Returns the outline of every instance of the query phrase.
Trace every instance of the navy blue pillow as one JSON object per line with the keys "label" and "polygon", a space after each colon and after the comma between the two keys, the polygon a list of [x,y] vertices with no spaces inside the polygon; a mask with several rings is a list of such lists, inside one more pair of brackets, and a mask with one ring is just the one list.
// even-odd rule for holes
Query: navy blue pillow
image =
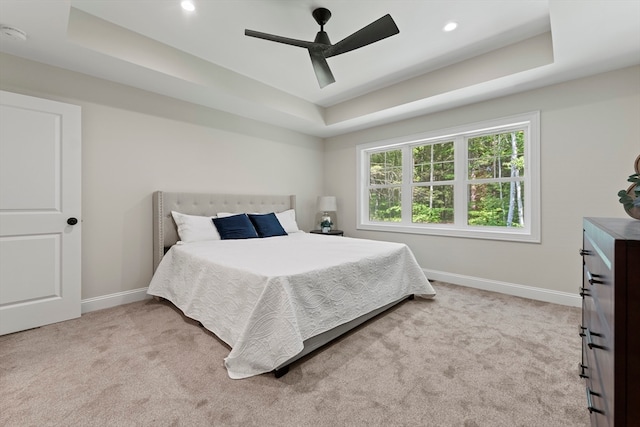
{"label": "navy blue pillow", "polygon": [[266,237],[281,236],[288,235],[285,231],[274,213],[269,213],[267,214],[247,214],[250,220],[258,234],[258,236],[262,238]]}
{"label": "navy blue pillow", "polygon": [[231,239],[240,239],[257,238],[258,235],[254,227],[245,213],[221,218],[213,218],[213,222],[219,233],[222,240]]}

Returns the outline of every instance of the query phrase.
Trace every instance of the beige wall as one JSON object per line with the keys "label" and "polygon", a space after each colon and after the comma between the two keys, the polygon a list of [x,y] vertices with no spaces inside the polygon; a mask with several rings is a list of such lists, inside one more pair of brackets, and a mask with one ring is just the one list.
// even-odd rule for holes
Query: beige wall
{"label": "beige wall", "polygon": [[[629,185],[626,180],[633,171],[633,161],[640,151],[640,67],[629,68],[399,122],[332,138],[325,141],[324,193],[337,195],[340,213],[340,226],[348,235],[407,243],[414,252],[420,265],[427,270],[450,273],[453,282],[459,276],[577,294],[582,269],[577,250],[581,247],[581,221],[584,216],[627,217],[617,199],[616,193]],[[356,150],[356,144],[455,126],[535,110],[541,111],[541,196],[542,244],[507,242],[356,230]]]}
{"label": "beige wall", "polygon": [[[316,195],[336,194],[339,205],[339,226],[352,236],[404,242],[410,246],[423,269],[449,273],[453,282],[459,276],[576,294],[581,272],[578,249],[581,245],[581,220],[583,216],[625,216],[615,194],[627,186],[626,177],[632,173],[632,161],[640,152],[640,67],[629,68],[328,139],[323,143],[320,139],[87,76],[0,54],[0,89],[81,105],[83,110],[83,218],[82,299],[92,298],[147,287],[152,273],[151,230],[151,193],[157,189],[184,191],[297,194],[300,226],[308,230],[314,225]],[[379,232],[368,232],[355,230],[355,145],[534,110],[541,110],[542,244],[532,244]]]}
{"label": "beige wall", "polygon": [[151,193],[156,190],[258,194],[297,194],[298,225],[307,230],[312,227],[315,213],[315,198],[322,193],[322,140],[234,116],[218,111],[198,107],[176,100],[2,54],[0,58],[0,89],[76,104],[82,106],[82,132],[83,142],[82,165],[82,299],[93,298],[147,287],[152,276],[152,248]]}

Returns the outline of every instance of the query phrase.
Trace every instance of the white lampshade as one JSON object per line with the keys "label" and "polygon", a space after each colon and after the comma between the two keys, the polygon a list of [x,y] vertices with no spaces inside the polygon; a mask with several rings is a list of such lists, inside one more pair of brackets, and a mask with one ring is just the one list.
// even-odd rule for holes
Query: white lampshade
{"label": "white lampshade", "polygon": [[317,200],[317,210],[320,212],[333,212],[337,211],[337,204],[335,196],[319,196]]}

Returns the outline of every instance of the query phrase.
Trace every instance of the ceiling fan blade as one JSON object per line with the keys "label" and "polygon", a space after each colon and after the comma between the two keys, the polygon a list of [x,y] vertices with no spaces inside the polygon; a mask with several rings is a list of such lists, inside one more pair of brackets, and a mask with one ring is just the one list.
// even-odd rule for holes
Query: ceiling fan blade
{"label": "ceiling fan blade", "polygon": [[301,47],[309,49],[316,48],[321,45],[314,42],[312,42],[301,40],[284,37],[270,34],[247,29],[245,29],[245,35],[247,36],[254,37],[267,40],[285,44],[290,45]]}
{"label": "ceiling fan blade", "polygon": [[335,82],[335,79],[323,54],[321,50],[315,49],[309,49],[311,60],[320,88],[324,88],[326,86]]}
{"label": "ceiling fan blade", "polygon": [[324,57],[326,58],[342,54],[373,43],[399,33],[399,30],[391,16],[388,14],[368,25],[333,45],[324,50]]}

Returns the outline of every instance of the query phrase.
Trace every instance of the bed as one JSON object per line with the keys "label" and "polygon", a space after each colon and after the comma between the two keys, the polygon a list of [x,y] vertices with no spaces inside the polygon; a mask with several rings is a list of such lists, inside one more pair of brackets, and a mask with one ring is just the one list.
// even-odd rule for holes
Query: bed
{"label": "bed", "polygon": [[[239,379],[273,371],[279,377],[285,374],[292,363],[320,347],[406,299],[416,297],[433,298],[435,292],[407,246],[403,244],[342,237],[331,237],[299,231],[295,219],[295,196],[182,193],[157,191],[153,195],[153,228],[154,274],[148,290],[149,294],[170,301],[187,316],[195,320],[227,344],[232,349],[224,361],[229,377]],[[212,223],[212,216],[242,218],[250,214],[251,220],[271,217],[275,213],[286,234],[260,238],[224,239],[216,238],[182,243],[178,230],[184,235],[184,228],[179,215],[194,216]],[[217,223],[221,235],[223,223]],[[253,223],[259,231],[261,223]]]}

